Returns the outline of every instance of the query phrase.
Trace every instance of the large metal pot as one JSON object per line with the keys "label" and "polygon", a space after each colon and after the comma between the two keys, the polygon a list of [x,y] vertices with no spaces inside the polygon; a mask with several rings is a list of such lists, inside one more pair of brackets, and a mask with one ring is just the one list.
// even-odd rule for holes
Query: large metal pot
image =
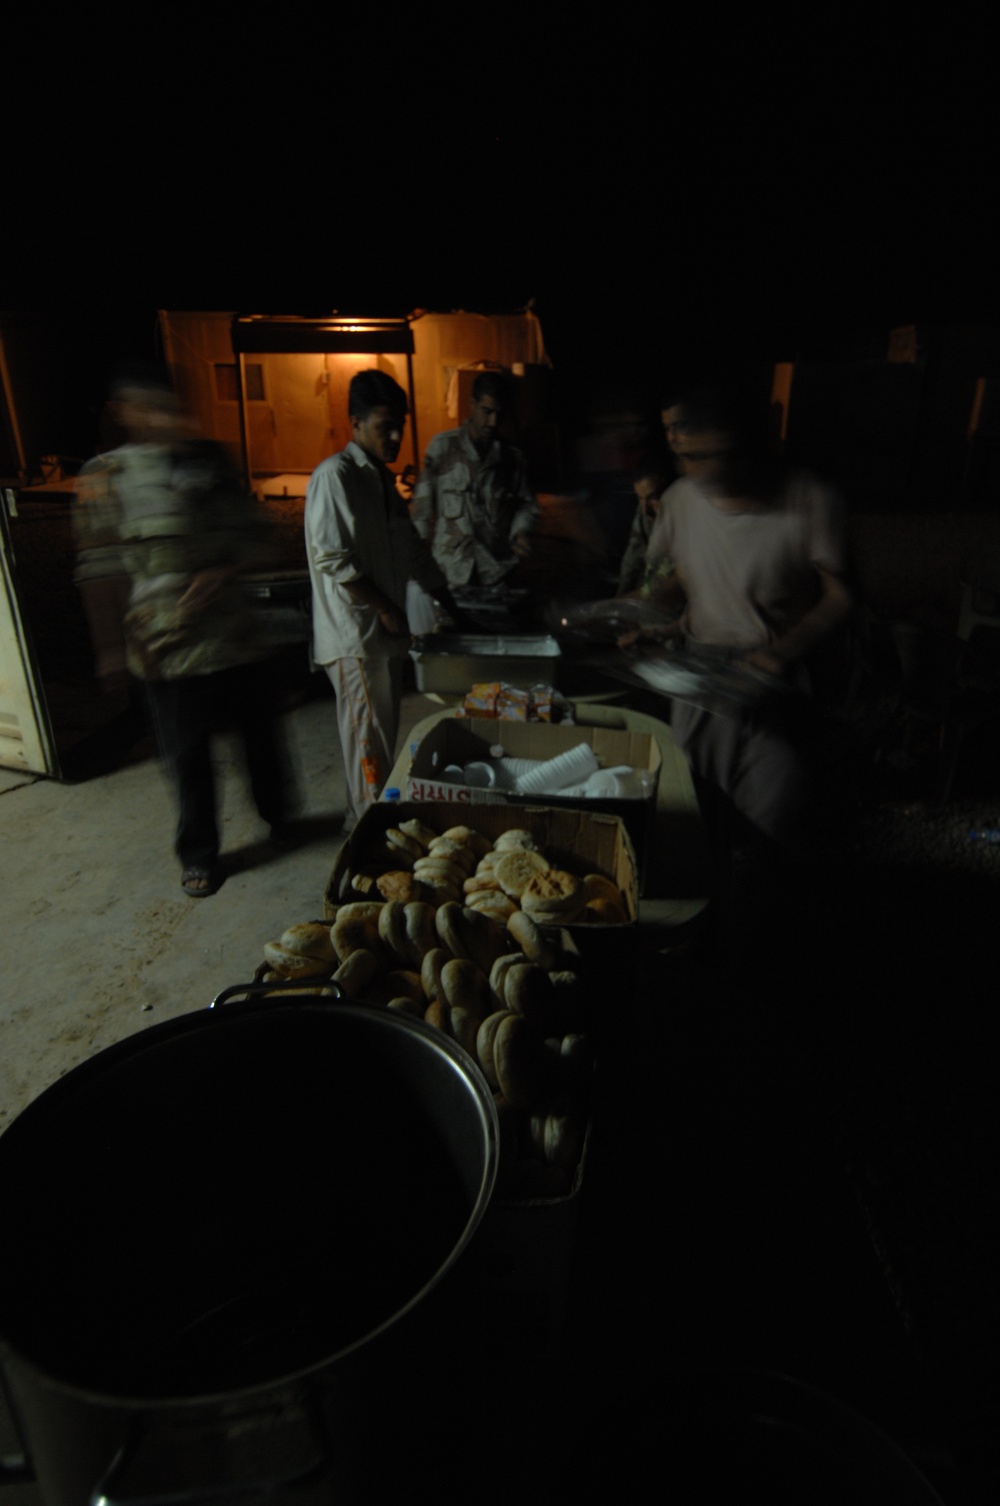
{"label": "large metal pot", "polygon": [[381,1406],[403,1418],[400,1391],[418,1374],[429,1384],[464,1332],[452,1296],[462,1285],[454,1268],[485,1212],[496,1174],[497,1116],[488,1087],[462,1051],[428,1026],[385,1012],[305,996],[289,1001],[251,999],[174,1019],[108,1048],[44,1092],[0,1138],[0,1193],[4,1230],[0,1260],[0,1363],[11,1406],[45,1506],[84,1506],[90,1501],[249,1499],[267,1489],[273,1501],[365,1500],[386,1455],[371,1421]]}

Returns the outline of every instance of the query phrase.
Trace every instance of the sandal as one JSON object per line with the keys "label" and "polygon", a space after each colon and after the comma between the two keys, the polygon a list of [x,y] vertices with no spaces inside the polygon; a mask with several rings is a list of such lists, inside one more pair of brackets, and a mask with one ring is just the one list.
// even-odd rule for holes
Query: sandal
{"label": "sandal", "polygon": [[181,885],[185,893],[191,897],[198,898],[206,897],[215,893],[218,886],[215,871],[210,868],[202,866],[192,866],[185,869],[182,874]]}

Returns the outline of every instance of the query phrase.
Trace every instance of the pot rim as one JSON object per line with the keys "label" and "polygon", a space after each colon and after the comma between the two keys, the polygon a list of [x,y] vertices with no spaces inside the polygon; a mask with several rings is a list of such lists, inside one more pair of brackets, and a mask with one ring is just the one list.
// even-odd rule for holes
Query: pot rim
{"label": "pot rim", "polygon": [[24,1120],[31,1120],[35,1105],[72,1091],[74,1085],[100,1074],[104,1068],[152,1047],[157,1040],[199,1028],[224,1028],[225,1020],[266,1013],[279,1017],[287,1008],[315,1010],[325,1015],[363,1020],[377,1029],[408,1032],[424,1041],[470,1088],[482,1116],[486,1162],[479,1190],[459,1238],[433,1274],[410,1298],[375,1327],[342,1348],[287,1373],[243,1387],[178,1395],[147,1397],[96,1389],[63,1379],[32,1359],[0,1331],[0,1366],[21,1368],[43,1385],[91,1404],[151,1412],[207,1407],[284,1393],[319,1373],[335,1367],[398,1324],[438,1286],[468,1246],[483,1219],[494,1190],[499,1156],[499,1121],[492,1092],[477,1064],[458,1043],[424,1021],[375,1006],[347,1003],[312,994],[306,998],[251,998],[216,1008],[193,1011],[153,1025],[98,1052],[46,1087],[11,1123],[0,1137],[0,1173],[2,1177],[3,1143]]}

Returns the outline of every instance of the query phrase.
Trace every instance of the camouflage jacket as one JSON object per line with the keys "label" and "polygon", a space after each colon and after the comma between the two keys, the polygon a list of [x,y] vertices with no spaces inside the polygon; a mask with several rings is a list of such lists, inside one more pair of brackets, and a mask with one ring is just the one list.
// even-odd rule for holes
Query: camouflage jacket
{"label": "camouflage jacket", "polygon": [[[128,668],[141,679],[156,680],[212,673],[261,657],[252,612],[236,573],[263,559],[261,526],[254,500],[242,492],[219,448],[203,440],[175,448],[128,444],[89,461],[79,476],[73,518],[78,551],[77,580],[92,578],[96,561],[115,560],[131,582],[125,621]],[[208,606],[196,612],[180,604],[194,574],[217,567],[235,572]]]}
{"label": "camouflage jacket", "polygon": [[420,536],[431,542],[432,554],[453,590],[470,584],[491,585],[501,582],[518,561],[510,542],[517,534],[534,532],[541,513],[528,481],[524,459],[519,449],[496,437],[484,456],[480,456],[466,426],[439,434],[431,441],[413,498],[413,521]]}

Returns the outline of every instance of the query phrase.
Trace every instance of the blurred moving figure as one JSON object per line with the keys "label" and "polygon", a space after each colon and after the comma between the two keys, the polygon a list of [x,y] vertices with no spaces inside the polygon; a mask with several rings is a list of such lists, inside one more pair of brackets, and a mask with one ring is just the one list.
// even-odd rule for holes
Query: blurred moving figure
{"label": "blurred moving figure", "polygon": [[504,581],[531,549],[531,535],[537,528],[541,512],[528,480],[524,455],[500,434],[499,428],[511,405],[509,379],[497,372],[481,372],[473,381],[471,415],[462,427],[440,433],[431,440],[414,494],[413,521],[420,536],[431,544],[433,556],[453,591],[470,586],[494,586]]}
{"label": "blurred moving figure", "polygon": [[402,692],[402,665],[411,643],[406,608],[408,582],[412,580],[454,614],[456,610],[443,574],[415,529],[388,466],[399,454],[408,408],[406,394],[390,376],[376,369],[355,374],[349,388],[349,415],[353,437],[344,449],[321,463],[308,483],[305,507],[305,540],[313,594],[313,658],[326,670],[335,694],[346,781],[345,833],[350,831],[366,808],[377,801],[393,763]]}
{"label": "blurred moving figure", "polygon": [[[739,393],[708,390],[682,403],[672,425],[672,446],[685,472],[664,494],[650,537],[646,560],[652,566],[667,558],[674,566],[654,594],[664,606],[682,608],[677,631],[691,647],[713,650],[762,674],[778,687],[808,688],[803,661],[814,646],[846,620],[852,606],[844,579],[843,508],[835,490],[808,472],[788,470],[771,452],[768,415]],[[716,715],[675,699],[670,727],[697,775],[721,789],[761,834],[784,847],[800,839],[808,789],[799,730],[789,708],[797,698],[775,696],[737,716]]]}
{"label": "blurred moving figure", "polygon": [[[633,477],[633,487],[637,500],[637,507],[619,571],[617,595],[623,596],[637,590],[645,594],[648,590],[647,548],[654,523],[659,510],[661,498],[671,480],[671,466],[660,457],[642,462]],[[661,560],[659,572],[669,573],[669,562]]]}
{"label": "blurred moving figure", "polygon": [[158,748],[175,788],[179,810],[176,841],[185,892],[197,899],[217,889],[219,845],[211,741],[212,732],[234,725],[241,735],[255,804],[276,840],[284,840],[293,795],[252,610],[241,587],[240,575],[263,559],[262,527],[253,499],[244,494],[221,448],[196,436],[165,371],[147,365],[123,371],[112,386],[110,407],[128,442],[89,461],[80,474],[74,518],[81,583],[117,562],[128,585],[124,619],[125,662],[110,642],[97,642],[97,670],[104,683],[115,683],[127,669],[145,684]]}

